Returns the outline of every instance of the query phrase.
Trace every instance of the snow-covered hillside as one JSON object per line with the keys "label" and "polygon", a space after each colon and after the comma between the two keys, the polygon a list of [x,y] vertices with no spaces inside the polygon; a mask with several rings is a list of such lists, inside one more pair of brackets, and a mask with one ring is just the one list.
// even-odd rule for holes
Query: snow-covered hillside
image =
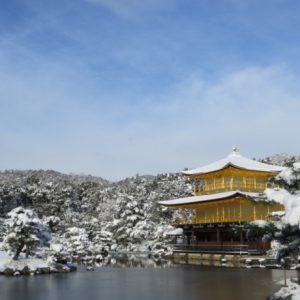
{"label": "snow-covered hillside", "polygon": [[280,154],[276,154],[265,158],[260,160],[260,161],[271,164],[275,165],[291,167],[294,162],[299,162],[300,160],[300,155],[290,155],[286,153],[282,153]]}
{"label": "snow-covered hillside", "polygon": [[4,219],[7,217],[7,213],[16,207],[21,206],[34,209],[52,234],[52,238],[50,251],[52,255],[61,256],[89,262],[96,259],[100,261],[103,260],[103,254],[108,250],[151,250],[158,254],[168,252],[168,242],[165,234],[173,228],[169,224],[172,217],[172,211],[160,207],[156,201],[191,195],[191,186],[181,174],[163,174],[156,176],[136,176],[119,182],[111,183],[101,178],[86,176],[65,175],[52,171],[7,171],[0,173],[0,223],[2,239],[5,235]]}
{"label": "snow-covered hillside", "polygon": [[[7,233],[7,224],[6,220],[8,212],[19,206],[34,209],[51,235],[50,247],[41,248],[38,252],[40,256],[51,256],[54,260],[61,261],[68,259],[82,261],[88,264],[92,262],[104,262],[108,250],[141,251],[150,250],[158,256],[170,252],[169,243],[166,233],[174,229],[169,225],[174,215],[173,210],[159,206],[158,201],[190,196],[192,191],[191,183],[180,173],[170,174],[162,174],[155,176],[137,176],[120,181],[111,183],[101,178],[81,175],[67,175],[52,171],[43,171],[10,171],[0,172],[0,245]],[[262,160],[267,163],[283,165],[291,167],[275,179],[275,183],[288,190],[280,193],[291,194],[290,199],[298,199],[299,188],[298,165],[295,161],[300,160],[299,156],[275,155]],[[296,218],[294,214],[298,210],[297,201],[289,206],[289,201],[285,200],[284,204],[291,214],[287,213],[282,222],[291,217]],[[269,191],[266,195],[270,200],[280,201],[279,189]]]}

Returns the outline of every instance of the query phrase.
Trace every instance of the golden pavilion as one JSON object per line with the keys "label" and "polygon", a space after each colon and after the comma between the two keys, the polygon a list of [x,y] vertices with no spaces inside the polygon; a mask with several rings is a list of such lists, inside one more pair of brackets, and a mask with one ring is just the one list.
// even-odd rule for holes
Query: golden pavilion
{"label": "golden pavilion", "polygon": [[268,202],[262,197],[264,191],[268,186],[269,179],[279,174],[285,168],[263,163],[243,157],[239,152],[238,147],[233,147],[232,152],[225,158],[208,165],[199,168],[183,171],[183,174],[189,178],[194,186],[193,196],[189,197],[158,202],[167,207],[180,210],[180,217],[175,220],[175,226],[182,229],[180,236],[176,237],[179,242],[175,247],[201,251],[202,250],[233,250],[236,248],[247,250],[248,249],[265,249],[269,248],[269,244],[263,242],[262,238],[248,236],[245,226],[251,222],[257,223],[268,220],[268,216],[275,211],[281,211],[285,208],[280,204],[273,202]]}

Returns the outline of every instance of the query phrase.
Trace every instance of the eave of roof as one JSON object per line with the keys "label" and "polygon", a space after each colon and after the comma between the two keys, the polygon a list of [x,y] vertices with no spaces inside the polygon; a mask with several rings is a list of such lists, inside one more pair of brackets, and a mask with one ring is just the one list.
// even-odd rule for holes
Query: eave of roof
{"label": "eave of roof", "polygon": [[286,169],[285,167],[270,165],[246,158],[241,155],[237,152],[233,152],[225,158],[208,165],[194,169],[181,172],[186,175],[197,175],[206,174],[222,170],[229,166],[232,166],[236,168],[241,169],[261,172],[278,173]]}
{"label": "eave of roof", "polygon": [[194,196],[176,199],[161,201],[157,202],[160,204],[166,206],[175,206],[182,205],[195,204],[205,202],[214,201],[218,200],[225,199],[237,196],[256,197],[257,197],[261,194],[257,193],[256,193],[237,191],[228,191],[230,192],[226,192],[214,194],[204,195],[198,196]]}

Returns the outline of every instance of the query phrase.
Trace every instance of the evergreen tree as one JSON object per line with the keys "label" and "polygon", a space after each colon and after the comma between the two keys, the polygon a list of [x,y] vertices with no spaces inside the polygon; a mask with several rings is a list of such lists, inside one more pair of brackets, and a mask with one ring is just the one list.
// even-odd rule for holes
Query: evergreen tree
{"label": "evergreen tree", "polygon": [[26,209],[22,207],[17,207],[7,214],[9,218],[5,221],[7,228],[7,235],[4,239],[3,244],[4,247],[13,258],[15,260],[17,260],[21,252],[25,249],[26,258],[27,257],[35,252],[34,251],[38,245],[48,242],[50,240],[50,236],[44,227],[41,221],[36,213],[31,209]]}

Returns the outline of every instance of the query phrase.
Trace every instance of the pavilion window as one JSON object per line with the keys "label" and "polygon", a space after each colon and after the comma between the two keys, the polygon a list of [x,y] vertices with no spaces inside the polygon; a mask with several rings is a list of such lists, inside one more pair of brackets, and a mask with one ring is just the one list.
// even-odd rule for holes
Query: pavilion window
{"label": "pavilion window", "polygon": [[225,189],[226,187],[227,189],[230,188],[231,182],[231,177],[225,177],[224,180]]}
{"label": "pavilion window", "polygon": [[253,178],[248,178],[250,177],[246,178],[246,184],[247,188],[253,188],[255,184],[255,179]]}
{"label": "pavilion window", "polygon": [[256,184],[258,189],[264,190],[267,186],[267,183],[265,179],[264,178],[260,178],[256,180]]}
{"label": "pavilion window", "polygon": [[243,187],[243,178],[241,177],[234,177],[234,188],[237,189],[242,189]]}
{"label": "pavilion window", "polygon": [[216,178],[215,181],[215,189],[219,190],[220,189],[222,188],[222,178]]}

